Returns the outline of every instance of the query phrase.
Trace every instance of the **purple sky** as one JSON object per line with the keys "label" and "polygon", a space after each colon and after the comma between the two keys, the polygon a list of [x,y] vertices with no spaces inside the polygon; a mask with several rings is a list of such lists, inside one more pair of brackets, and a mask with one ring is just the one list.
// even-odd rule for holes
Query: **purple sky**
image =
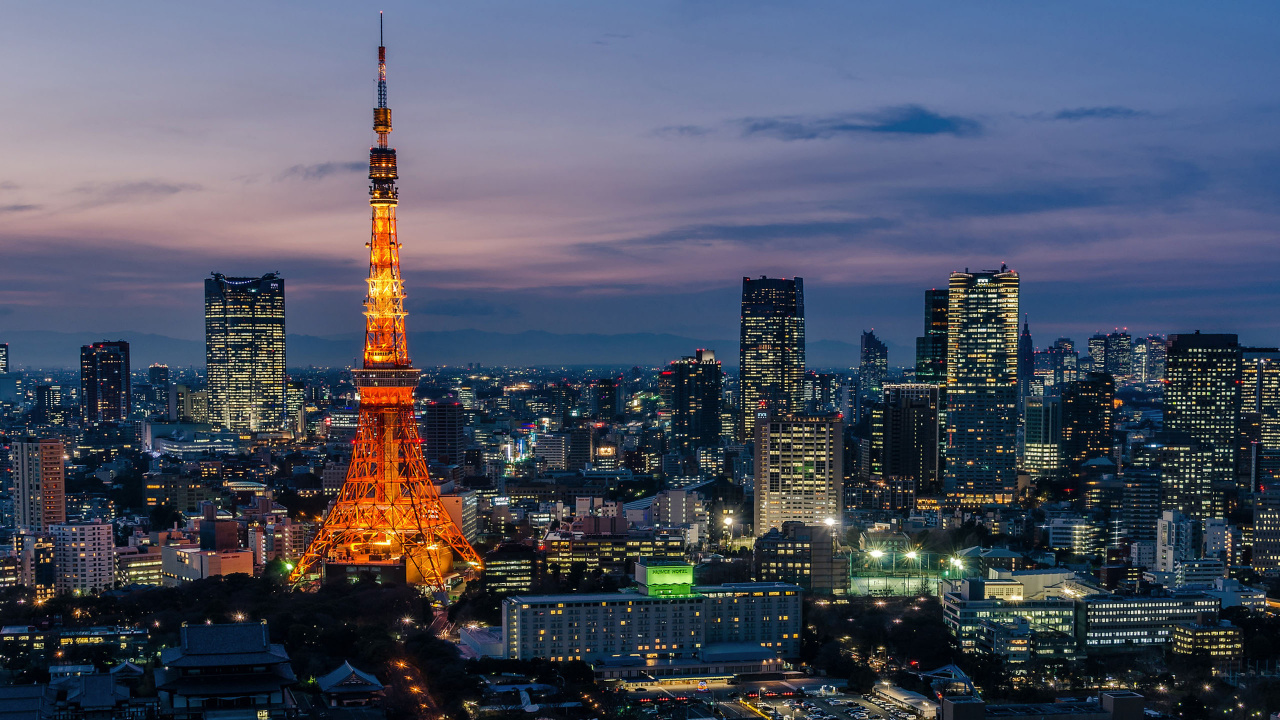
{"label": "purple sky", "polygon": [[742,275],[804,276],[811,339],[857,340],[858,331],[873,327],[900,352],[922,328],[922,290],[945,283],[949,270],[1009,265],[1019,270],[1037,344],[1119,326],[1146,332],[1230,331],[1255,344],[1280,342],[1280,42],[1280,7],[1272,3],[453,3],[77,4],[10,5],[0,23],[0,258],[0,334],[7,330],[144,331],[202,338],[201,280],[212,270],[236,275],[281,271],[289,282],[289,331],[320,336],[359,331],[368,216],[363,170],[374,94],[378,8],[386,8],[390,95],[402,175],[400,225],[414,330],[473,328],[498,331],[669,332],[703,338],[734,338]]}

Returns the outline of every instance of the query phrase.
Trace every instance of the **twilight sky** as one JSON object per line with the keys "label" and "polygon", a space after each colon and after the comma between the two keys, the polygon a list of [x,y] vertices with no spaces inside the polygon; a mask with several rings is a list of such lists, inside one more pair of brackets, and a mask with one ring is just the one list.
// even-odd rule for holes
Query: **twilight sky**
{"label": "twilight sky", "polygon": [[329,335],[359,332],[368,219],[365,168],[376,75],[377,9],[386,9],[390,97],[401,170],[400,227],[414,330],[669,332],[703,338],[735,338],[742,275],[802,276],[806,279],[809,338],[856,341],[859,330],[872,327],[891,341],[895,366],[922,325],[922,289],[944,284],[950,270],[1011,265],[1023,276],[1023,303],[1039,345],[1123,325],[1135,332],[1230,331],[1255,344],[1280,343],[1280,6],[1274,3],[725,2],[209,3],[75,3],[7,5],[0,21],[0,330],[147,331],[193,339],[203,337],[201,282],[209,272],[285,274],[291,333]]}

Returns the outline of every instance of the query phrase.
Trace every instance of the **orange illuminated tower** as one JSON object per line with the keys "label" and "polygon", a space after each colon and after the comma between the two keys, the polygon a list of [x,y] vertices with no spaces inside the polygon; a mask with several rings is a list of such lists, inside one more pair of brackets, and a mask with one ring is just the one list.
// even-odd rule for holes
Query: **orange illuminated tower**
{"label": "orange illuminated tower", "polygon": [[347,478],[321,529],[291,573],[290,583],[315,582],[323,573],[355,576],[369,572],[444,592],[446,580],[453,572],[456,554],[471,570],[480,568],[480,559],[447,513],[428,474],[413,408],[413,393],[420,375],[411,365],[407,350],[403,285],[399,263],[399,246],[396,235],[397,175],[395,150],[387,146],[392,114],[386,103],[385,46],[379,46],[378,104],[373,113],[377,144],[370,151],[372,224],[363,369],[352,371],[360,396],[358,428]]}

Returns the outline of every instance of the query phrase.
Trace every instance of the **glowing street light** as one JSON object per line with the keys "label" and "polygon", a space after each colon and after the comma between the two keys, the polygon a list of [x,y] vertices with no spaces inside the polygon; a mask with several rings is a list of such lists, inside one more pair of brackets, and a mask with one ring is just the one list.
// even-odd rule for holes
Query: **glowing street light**
{"label": "glowing street light", "polygon": [[915,560],[918,559],[919,555],[916,551],[910,551],[906,553],[906,557],[911,560]]}
{"label": "glowing street light", "polygon": [[869,551],[869,554],[872,558],[879,559],[883,557],[885,553],[882,550],[876,549]]}

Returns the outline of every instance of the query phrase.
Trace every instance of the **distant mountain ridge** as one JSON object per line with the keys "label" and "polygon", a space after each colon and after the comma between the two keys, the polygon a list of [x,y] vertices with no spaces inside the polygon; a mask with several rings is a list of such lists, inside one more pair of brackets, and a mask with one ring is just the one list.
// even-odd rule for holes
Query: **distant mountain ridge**
{"label": "distant mountain ridge", "polygon": [[[469,330],[413,332],[409,334],[410,354],[417,366],[455,365],[477,362],[484,366],[631,365],[656,366],[692,353],[699,348],[711,348],[726,366],[737,366],[737,341],[692,338],[665,333],[563,334],[532,330],[516,333]],[[9,343],[12,367],[23,369],[75,368],[79,363],[80,346],[104,340],[125,340],[131,344],[131,360],[135,370],[157,362],[175,366],[204,366],[204,342],[135,331],[96,333],[41,331],[0,331],[0,343]],[[287,363],[289,367],[351,365],[360,358],[363,334],[333,336],[287,335]],[[809,367],[849,367],[857,363],[857,346],[842,341],[818,340],[806,344]]]}

